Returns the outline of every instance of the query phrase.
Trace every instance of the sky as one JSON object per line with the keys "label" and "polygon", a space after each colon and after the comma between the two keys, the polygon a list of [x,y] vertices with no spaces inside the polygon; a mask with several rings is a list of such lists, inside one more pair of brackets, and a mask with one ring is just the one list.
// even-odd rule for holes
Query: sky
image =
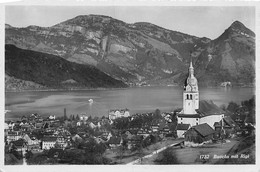
{"label": "sky", "polygon": [[241,22],[250,29],[255,32],[255,8],[248,6],[227,6],[223,7],[219,6],[145,6],[31,6],[16,6],[10,5],[5,7],[5,23],[17,27],[26,27],[30,25],[35,25],[44,27],[48,27],[80,15],[86,15],[93,14],[110,16],[128,23],[143,22],[149,22],[170,30],[177,31],[192,35],[199,37],[207,37],[211,39],[214,39],[221,35],[233,22],[237,20]]}

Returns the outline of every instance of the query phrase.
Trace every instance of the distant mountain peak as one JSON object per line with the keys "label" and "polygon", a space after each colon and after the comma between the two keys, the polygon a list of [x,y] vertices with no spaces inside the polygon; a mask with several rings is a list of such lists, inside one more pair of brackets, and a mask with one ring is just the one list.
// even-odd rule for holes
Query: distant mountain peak
{"label": "distant mountain peak", "polygon": [[241,33],[242,32],[251,36],[255,37],[255,33],[245,26],[242,22],[238,21],[235,21],[235,23],[234,21],[228,29],[230,31],[235,32],[233,31]]}
{"label": "distant mountain peak", "polygon": [[236,21],[232,23],[230,27],[235,28],[242,29],[240,28],[245,28],[245,25],[239,21]]}

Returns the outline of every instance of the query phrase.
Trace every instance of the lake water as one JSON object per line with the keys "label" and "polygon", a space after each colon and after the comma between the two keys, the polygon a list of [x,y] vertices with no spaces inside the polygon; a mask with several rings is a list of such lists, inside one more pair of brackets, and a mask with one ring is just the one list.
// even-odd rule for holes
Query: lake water
{"label": "lake water", "polygon": [[[182,107],[182,95],[183,89],[180,87],[142,87],[138,88],[117,89],[109,90],[88,90],[66,91],[43,91],[21,92],[9,92],[5,93],[5,109],[11,111],[5,114],[6,119],[14,118],[33,113],[38,113],[43,116],[51,115],[62,116],[64,109],[65,107],[68,115],[73,114],[79,114],[86,113],[93,116],[107,116],[109,109],[119,109],[128,108],[131,114],[146,112],[154,112],[157,108],[165,112],[169,112],[179,107]],[[200,100],[212,100],[219,106],[223,104],[227,104],[231,101],[239,103],[243,100],[250,99],[255,93],[254,88],[200,88],[199,92]],[[93,103],[89,103],[89,99],[93,99]]]}

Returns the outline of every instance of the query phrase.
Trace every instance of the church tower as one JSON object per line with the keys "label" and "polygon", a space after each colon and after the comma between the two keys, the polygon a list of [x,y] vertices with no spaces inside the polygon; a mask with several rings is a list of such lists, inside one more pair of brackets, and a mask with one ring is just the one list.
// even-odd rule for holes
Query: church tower
{"label": "church tower", "polygon": [[192,60],[191,59],[189,70],[189,75],[188,77],[185,81],[184,85],[183,100],[183,114],[188,115],[192,115],[197,114],[196,109],[199,109],[199,96],[198,85],[197,80],[194,75],[194,69],[192,64]]}

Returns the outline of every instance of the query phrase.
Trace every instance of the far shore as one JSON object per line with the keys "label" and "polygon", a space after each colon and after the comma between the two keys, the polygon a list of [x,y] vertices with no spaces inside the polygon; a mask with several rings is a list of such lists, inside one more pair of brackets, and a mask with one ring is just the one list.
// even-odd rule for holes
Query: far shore
{"label": "far shore", "polygon": [[[119,90],[133,88],[137,88],[154,87],[183,87],[179,85],[152,85],[148,86],[144,85],[146,86],[131,86],[127,87],[113,88],[105,88],[101,87],[97,88],[66,88],[48,89],[29,89],[11,90],[5,90],[5,93],[14,92],[48,92],[54,91],[52,92],[61,91],[88,91],[105,90]],[[212,86],[198,86],[201,88],[234,88],[255,88],[255,86],[254,85],[250,85],[238,86],[235,85],[231,87]]]}

